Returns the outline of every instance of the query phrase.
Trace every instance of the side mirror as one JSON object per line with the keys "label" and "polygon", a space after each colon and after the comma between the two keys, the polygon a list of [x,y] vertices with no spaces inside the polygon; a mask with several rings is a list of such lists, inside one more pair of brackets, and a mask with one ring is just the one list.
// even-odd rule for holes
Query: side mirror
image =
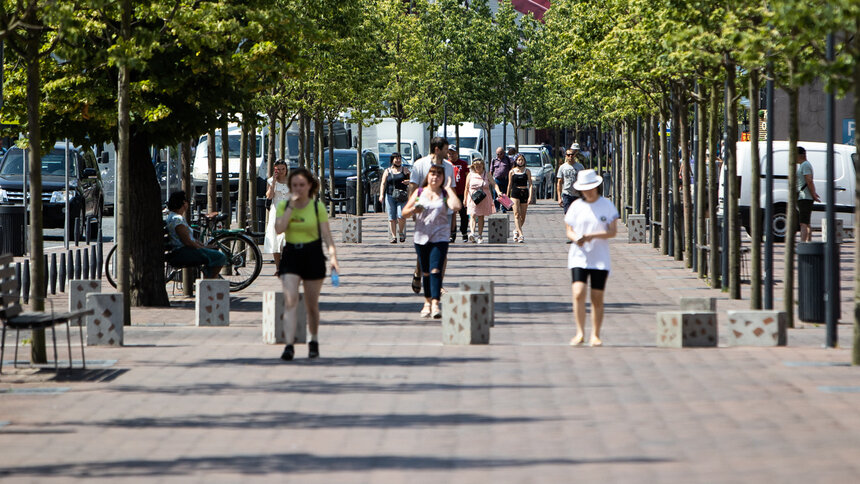
{"label": "side mirror", "polygon": [[96,169],[92,168],[85,168],[83,171],[83,176],[86,178],[97,178],[98,176],[98,172]]}

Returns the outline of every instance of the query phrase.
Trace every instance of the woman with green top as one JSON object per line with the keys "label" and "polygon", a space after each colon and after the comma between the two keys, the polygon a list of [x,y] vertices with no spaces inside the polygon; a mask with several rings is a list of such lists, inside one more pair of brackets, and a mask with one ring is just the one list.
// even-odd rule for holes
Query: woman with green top
{"label": "woman with green top", "polygon": [[309,337],[308,346],[309,358],[319,357],[318,329],[320,320],[319,297],[326,272],[326,258],[323,251],[323,240],[328,248],[330,263],[333,271],[339,269],[333,240],[325,207],[315,199],[320,185],[314,176],[305,168],[298,168],[290,171],[287,181],[290,188],[290,200],[280,203],[279,211],[283,208],[275,223],[275,232],[284,234],[285,243],[280,263],[279,272],[283,286],[285,305],[284,315],[286,346],[280,358],[286,361],[293,360],[296,328],[296,308],[298,301],[298,291],[299,281],[303,283]]}

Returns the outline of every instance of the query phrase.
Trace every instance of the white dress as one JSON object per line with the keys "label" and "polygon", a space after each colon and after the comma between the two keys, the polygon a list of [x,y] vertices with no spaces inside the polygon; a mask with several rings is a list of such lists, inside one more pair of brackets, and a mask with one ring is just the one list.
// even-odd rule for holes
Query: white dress
{"label": "white dress", "polygon": [[[288,185],[285,183],[274,182],[274,193],[271,207],[268,213],[264,244],[262,252],[266,254],[280,254],[284,245],[284,234],[277,235],[275,229],[276,209],[278,202],[285,200],[289,200],[290,194]],[[267,183],[271,184],[274,178],[269,178]]]}

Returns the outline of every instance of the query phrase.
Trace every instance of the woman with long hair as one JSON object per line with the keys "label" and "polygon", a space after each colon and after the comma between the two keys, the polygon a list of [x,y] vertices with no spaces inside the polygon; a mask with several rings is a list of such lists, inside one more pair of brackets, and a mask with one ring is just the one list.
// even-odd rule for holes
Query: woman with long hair
{"label": "woman with long hair", "polygon": [[328,248],[329,262],[333,271],[339,269],[334,242],[331,233],[326,208],[315,199],[320,187],[318,180],[306,168],[301,167],[291,171],[288,177],[288,183],[290,187],[290,199],[279,204],[278,215],[275,224],[276,233],[284,233],[285,242],[279,269],[284,294],[285,306],[284,315],[286,346],[280,358],[286,361],[293,360],[296,328],[296,308],[298,301],[298,288],[300,281],[304,287],[304,301],[307,313],[308,334],[308,358],[315,358],[319,356],[318,332],[320,322],[319,297],[323,281],[326,275],[326,259],[323,249],[323,240]]}
{"label": "woman with long hair", "polygon": [[414,242],[416,252],[418,256],[422,275],[422,285],[424,289],[425,303],[420,313],[421,317],[441,318],[441,310],[439,304],[441,293],[443,272],[449,244],[450,228],[448,213],[461,209],[461,202],[450,185],[443,188],[445,174],[443,166],[431,165],[423,185],[413,193],[403,211],[404,218],[415,215]]}
{"label": "woman with long hair", "polygon": [[514,241],[520,243],[524,242],[523,226],[525,221],[527,209],[533,193],[533,185],[530,171],[526,166],[526,161],[523,154],[518,154],[515,159],[513,168],[509,173],[508,187],[507,194],[511,199],[513,203],[514,218],[515,222]]}
{"label": "woman with long hair", "polygon": [[287,182],[287,164],[282,160],[278,160],[274,163],[273,172],[273,176],[267,180],[266,198],[272,201],[267,220],[263,250],[263,254],[272,254],[275,266],[275,276],[279,275],[280,258],[284,242],[284,238],[283,234],[277,234],[275,230],[276,210],[278,204],[282,201],[288,200],[290,196],[290,191]]}
{"label": "woman with long hair", "polygon": [[391,165],[385,171],[381,180],[379,202],[384,203],[388,217],[390,243],[397,243],[399,233],[399,241],[404,243],[406,219],[402,214],[402,210],[408,200],[408,186],[410,174],[408,169],[402,165],[402,156],[396,152],[391,154]]}

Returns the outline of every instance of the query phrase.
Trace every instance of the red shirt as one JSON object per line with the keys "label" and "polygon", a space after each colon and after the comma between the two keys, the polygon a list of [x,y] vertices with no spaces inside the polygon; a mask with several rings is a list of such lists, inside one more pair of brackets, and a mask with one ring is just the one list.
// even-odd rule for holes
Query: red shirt
{"label": "red shirt", "polygon": [[465,192],[466,185],[465,185],[467,176],[469,173],[469,166],[465,160],[461,159],[451,162],[454,166],[454,178],[455,186],[454,188],[456,195],[463,196]]}

